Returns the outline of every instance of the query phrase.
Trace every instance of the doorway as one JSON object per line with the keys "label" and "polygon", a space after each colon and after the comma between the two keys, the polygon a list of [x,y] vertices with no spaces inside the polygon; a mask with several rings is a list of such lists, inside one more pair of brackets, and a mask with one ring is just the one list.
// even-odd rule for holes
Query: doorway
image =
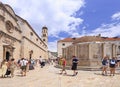
{"label": "doorway", "polygon": [[10,58],[10,54],[7,50],[6,55],[6,59],[8,62]]}

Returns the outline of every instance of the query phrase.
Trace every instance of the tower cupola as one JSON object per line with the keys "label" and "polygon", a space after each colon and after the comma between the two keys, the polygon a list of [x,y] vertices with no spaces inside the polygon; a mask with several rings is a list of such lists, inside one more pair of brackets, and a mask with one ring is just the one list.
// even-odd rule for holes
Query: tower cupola
{"label": "tower cupola", "polygon": [[47,46],[48,40],[48,29],[45,25],[43,28],[42,26],[42,39],[46,44]]}

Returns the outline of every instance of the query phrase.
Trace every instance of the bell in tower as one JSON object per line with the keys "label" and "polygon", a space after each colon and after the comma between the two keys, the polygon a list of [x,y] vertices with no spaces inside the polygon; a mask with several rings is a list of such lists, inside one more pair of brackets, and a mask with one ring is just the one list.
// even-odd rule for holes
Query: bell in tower
{"label": "bell in tower", "polygon": [[43,28],[42,26],[42,39],[46,44],[47,46],[48,40],[48,29],[45,25]]}

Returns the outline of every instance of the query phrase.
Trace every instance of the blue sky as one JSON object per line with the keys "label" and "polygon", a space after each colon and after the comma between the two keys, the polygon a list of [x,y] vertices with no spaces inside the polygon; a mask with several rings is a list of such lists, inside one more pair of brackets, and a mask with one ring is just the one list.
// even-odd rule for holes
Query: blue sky
{"label": "blue sky", "polygon": [[57,51],[57,41],[63,39],[67,37],[80,37],[86,35],[96,35],[101,34],[102,36],[109,37],[120,36],[120,0],[2,0],[3,3],[8,4],[14,9],[15,13],[29,22],[32,27],[37,33],[40,37],[41,33],[41,30],[44,25],[48,27],[49,39],[48,45],[50,51]]}

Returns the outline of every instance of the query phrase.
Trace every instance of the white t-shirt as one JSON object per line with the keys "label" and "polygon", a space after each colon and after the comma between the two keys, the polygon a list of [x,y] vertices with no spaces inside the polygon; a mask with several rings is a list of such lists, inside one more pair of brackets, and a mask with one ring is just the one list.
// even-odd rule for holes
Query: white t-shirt
{"label": "white t-shirt", "polygon": [[24,60],[20,60],[20,65],[22,66],[26,66],[28,62],[27,60],[23,59]]}

